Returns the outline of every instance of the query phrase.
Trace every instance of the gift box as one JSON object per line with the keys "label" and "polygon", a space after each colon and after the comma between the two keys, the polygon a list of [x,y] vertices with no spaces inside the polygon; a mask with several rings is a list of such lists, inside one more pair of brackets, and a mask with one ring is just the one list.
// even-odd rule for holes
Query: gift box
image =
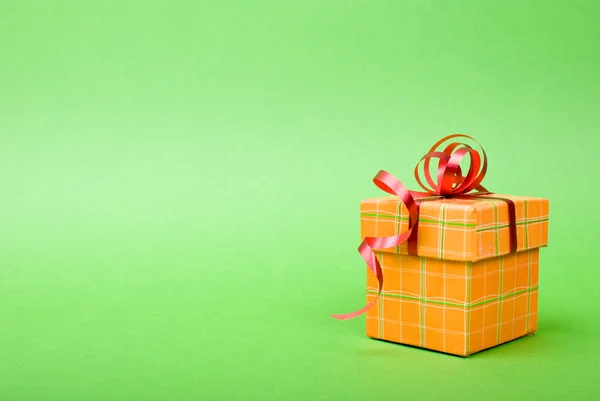
{"label": "gift box", "polygon": [[[454,142],[441,151],[435,151],[441,143],[456,137],[470,138],[460,133],[440,140],[425,156],[425,176],[430,187],[423,185],[418,174],[417,179],[426,192],[408,191],[393,175],[382,171],[373,179],[380,188],[393,195],[365,200],[360,205],[361,253],[368,266],[366,296],[368,306],[354,313],[334,316],[340,319],[349,319],[366,312],[366,333],[369,337],[461,356],[467,356],[535,332],[537,328],[539,248],[547,246],[549,203],[547,199],[523,196],[493,194],[480,185],[487,168],[487,157],[466,144]],[[470,156],[471,162],[468,173],[463,177],[459,164],[465,156]],[[429,161],[438,158],[437,182],[429,174]]]}
{"label": "gift box", "polygon": [[[391,249],[375,249],[385,278],[381,295],[373,307],[367,311],[366,335],[375,338],[465,356],[535,332],[537,327],[539,247],[546,246],[548,241],[548,199],[500,195],[514,201],[516,214],[517,252],[510,252],[508,215],[508,205],[503,200],[487,199],[485,195],[473,200],[447,199],[422,203],[419,218],[417,256],[407,255],[407,242]],[[391,236],[405,231],[408,224],[408,211],[397,197],[364,200],[361,204],[361,234],[362,238]],[[377,278],[369,273],[367,283],[367,298],[370,303],[376,295],[378,287]]]}

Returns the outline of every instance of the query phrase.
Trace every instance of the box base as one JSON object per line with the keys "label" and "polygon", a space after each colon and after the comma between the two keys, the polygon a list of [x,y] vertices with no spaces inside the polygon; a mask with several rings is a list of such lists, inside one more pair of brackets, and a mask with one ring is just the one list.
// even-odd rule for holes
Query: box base
{"label": "box base", "polygon": [[[382,252],[379,257],[385,279],[379,298],[366,313],[366,334],[373,338],[464,357],[525,336],[537,330],[539,250],[533,249],[471,263],[393,254]],[[367,303],[372,302],[378,295],[377,279],[367,271]]]}

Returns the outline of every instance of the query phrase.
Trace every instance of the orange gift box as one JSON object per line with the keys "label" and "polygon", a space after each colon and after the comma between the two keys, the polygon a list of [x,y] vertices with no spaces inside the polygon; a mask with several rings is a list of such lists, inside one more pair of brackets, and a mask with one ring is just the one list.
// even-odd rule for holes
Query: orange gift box
{"label": "orange gift box", "polygon": [[[367,311],[366,333],[370,337],[462,356],[466,356],[535,332],[537,328],[538,302],[538,274],[539,248],[548,245],[548,199],[507,195],[483,195],[468,199],[446,198],[426,201],[421,204],[418,219],[417,256],[408,256],[407,243],[389,249],[374,249],[385,278],[381,295],[373,307]],[[397,196],[366,199],[361,204],[361,237],[383,237],[397,235],[408,230],[409,211]],[[509,199],[515,204],[517,252],[510,252],[508,203],[497,198]],[[367,286],[367,301],[371,302],[377,295],[378,281],[372,273],[368,273]]]}
{"label": "orange gift box", "polygon": [[[367,306],[354,312],[331,316],[340,320],[352,319],[366,312],[366,333],[369,337],[461,356],[466,356],[536,332],[538,316],[538,288],[539,248],[548,245],[549,200],[541,198],[494,194],[481,185],[487,170],[487,156],[481,145],[468,135],[454,134],[441,139],[421,159],[414,171],[415,177],[424,192],[408,190],[395,176],[382,170],[372,180],[381,190],[393,195],[365,200],[360,204],[361,242],[359,252],[367,264]],[[468,139],[478,144],[481,152],[466,143],[449,140]],[[431,161],[438,163],[435,178],[430,171]],[[464,176],[462,162],[466,157],[470,162]],[[425,179],[421,180],[421,162]]]}

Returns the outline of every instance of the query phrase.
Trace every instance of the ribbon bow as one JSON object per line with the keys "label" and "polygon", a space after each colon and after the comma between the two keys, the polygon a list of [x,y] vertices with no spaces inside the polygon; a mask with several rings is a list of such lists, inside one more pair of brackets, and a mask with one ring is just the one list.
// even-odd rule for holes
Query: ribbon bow
{"label": "ribbon bow", "polygon": [[[483,148],[474,138],[463,134],[453,134],[443,138],[433,145],[429,152],[423,156],[416,166],[414,172],[415,177],[424,192],[410,191],[394,175],[382,170],[374,177],[373,181],[379,188],[388,193],[399,197],[409,211],[408,230],[398,235],[383,237],[366,237],[359,246],[358,251],[378,280],[378,292],[376,297],[363,308],[354,312],[343,314],[331,315],[334,319],[345,320],[354,318],[366,312],[375,305],[383,289],[383,272],[373,249],[385,249],[395,247],[408,241],[408,255],[417,256],[417,239],[419,207],[423,201],[441,198],[471,198],[478,196],[491,194],[480,184],[485,176],[487,169],[487,157]],[[509,229],[511,252],[516,250],[516,224],[514,205],[513,201],[503,198],[491,198],[506,201],[509,207]],[[463,142],[453,142],[449,144],[441,151],[436,150],[449,139],[460,137],[472,140],[480,147],[482,153]],[[432,179],[430,172],[430,163],[432,159],[438,159],[437,182]],[[463,177],[460,162],[468,155],[470,159],[468,173]],[[421,181],[419,168],[423,162],[424,174],[428,187]],[[473,190],[479,191],[468,195]]]}

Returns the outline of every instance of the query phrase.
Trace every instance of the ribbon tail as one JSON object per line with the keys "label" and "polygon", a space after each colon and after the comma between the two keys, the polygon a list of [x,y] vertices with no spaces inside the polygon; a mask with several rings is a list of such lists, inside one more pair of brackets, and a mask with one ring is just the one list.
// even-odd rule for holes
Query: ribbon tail
{"label": "ribbon tail", "polygon": [[410,215],[408,230],[398,235],[383,237],[368,237],[363,240],[358,249],[359,253],[378,280],[378,291],[376,297],[372,300],[364,307],[354,312],[342,314],[332,314],[331,317],[338,320],[348,320],[359,316],[371,309],[377,302],[381,295],[384,282],[382,269],[379,261],[376,256],[374,249],[385,249],[395,247],[408,240],[411,235],[418,218],[418,208],[414,199],[411,194],[398,179],[386,172],[382,171],[374,178],[375,184],[386,192],[399,196],[403,203],[407,206]]}
{"label": "ribbon tail", "polygon": [[383,273],[379,262],[373,250],[365,238],[358,248],[360,254],[363,258],[372,272],[374,273],[378,281],[378,289],[377,296],[364,307],[359,310],[350,313],[340,314],[331,314],[332,317],[339,320],[348,320],[361,315],[373,307],[378,300],[383,289]]}

